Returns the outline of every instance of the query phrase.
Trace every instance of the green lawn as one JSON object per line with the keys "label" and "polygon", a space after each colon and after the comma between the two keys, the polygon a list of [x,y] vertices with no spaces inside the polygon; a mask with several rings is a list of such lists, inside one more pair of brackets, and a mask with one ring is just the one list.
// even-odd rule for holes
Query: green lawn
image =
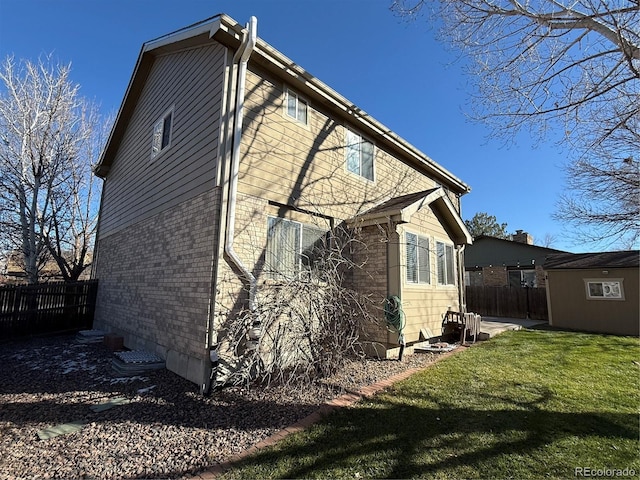
{"label": "green lawn", "polygon": [[506,333],[442,361],[373,398],[335,413],[308,430],[288,437],[275,447],[259,452],[225,474],[222,478],[516,478],[574,478],[577,468],[635,470],[634,479],[640,475],[639,442],[640,370],[640,343],[636,338],[539,330]]}

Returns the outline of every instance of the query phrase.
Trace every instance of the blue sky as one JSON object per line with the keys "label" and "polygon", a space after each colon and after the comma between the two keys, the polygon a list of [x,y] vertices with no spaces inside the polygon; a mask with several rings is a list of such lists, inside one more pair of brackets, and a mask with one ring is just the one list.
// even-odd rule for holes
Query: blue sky
{"label": "blue sky", "polygon": [[100,104],[105,113],[117,111],[132,73],[142,43],[219,13],[225,13],[244,25],[251,15],[258,17],[258,35],[314,75],[421,150],[471,186],[473,191],[463,198],[463,219],[469,219],[477,212],[488,212],[507,225],[509,234],[521,229],[530,232],[539,244],[547,234],[557,236],[552,248],[573,251],[585,251],[584,245],[574,245],[563,225],[550,218],[563,188],[563,152],[551,142],[537,146],[525,135],[520,135],[508,149],[500,141],[488,139],[488,128],[465,119],[473,80],[464,74],[459,57],[434,39],[435,33],[425,19],[409,23],[396,17],[389,9],[390,0],[47,0],[0,0],[0,59],[12,54],[17,59],[37,60],[40,55],[52,53],[55,60],[72,64],[72,80],[81,85],[82,94]]}

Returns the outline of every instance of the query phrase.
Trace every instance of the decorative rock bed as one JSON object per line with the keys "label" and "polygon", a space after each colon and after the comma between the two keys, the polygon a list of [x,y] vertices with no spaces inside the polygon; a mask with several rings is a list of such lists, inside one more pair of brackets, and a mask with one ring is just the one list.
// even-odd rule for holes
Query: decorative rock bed
{"label": "decorative rock bed", "polygon": [[224,388],[207,398],[199,395],[197,386],[163,369],[132,376],[121,376],[112,369],[113,354],[102,344],[77,342],[72,335],[5,343],[0,346],[0,479],[63,478],[85,478],[108,479],[137,477],[152,478],[183,478],[228,458],[315,411],[322,403],[343,393],[373,383],[410,368],[425,366],[433,361],[433,354],[406,355],[402,362],[388,360],[349,361],[344,369],[330,379],[303,389],[278,386],[263,388]]}

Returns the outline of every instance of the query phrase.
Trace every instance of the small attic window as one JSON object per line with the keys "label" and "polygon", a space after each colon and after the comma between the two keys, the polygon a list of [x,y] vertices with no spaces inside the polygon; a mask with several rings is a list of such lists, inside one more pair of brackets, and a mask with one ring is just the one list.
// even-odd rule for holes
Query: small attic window
{"label": "small attic window", "polygon": [[154,125],[153,130],[152,147],[151,158],[153,159],[170,146],[171,142],[172,130],[173,107],[163,114],[163,115]]}

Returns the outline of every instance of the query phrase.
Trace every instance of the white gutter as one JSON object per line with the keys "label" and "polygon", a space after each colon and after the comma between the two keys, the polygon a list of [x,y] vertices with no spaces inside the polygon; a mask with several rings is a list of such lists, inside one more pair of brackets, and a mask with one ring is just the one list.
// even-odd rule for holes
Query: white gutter
{"label": "white gutter", "polygon": [[233,138],[227,218],[226,238],[224,251],[232,262],[241,272],[249,284],[249,305],[251,313],[256,310],[256,294],[257,280],[253,274],[242,261],[234,250],[235,230],[235,220],[240,157],[240,145],[242,133],[244,101],[247,66],[249,58],[257,41],[257,18],[253,15],[247,24],[248,32],[243,32],[243,40],[241,45],[234,56],[233,63],[238,62],[238,79],[234,112]]}

